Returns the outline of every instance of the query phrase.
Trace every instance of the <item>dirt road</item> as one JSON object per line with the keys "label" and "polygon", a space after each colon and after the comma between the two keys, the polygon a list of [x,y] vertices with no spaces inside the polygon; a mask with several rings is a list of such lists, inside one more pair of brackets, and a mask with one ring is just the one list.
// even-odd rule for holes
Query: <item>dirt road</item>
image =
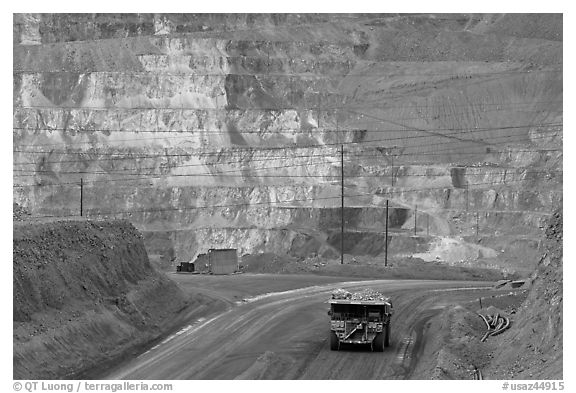
{"label": "dirt road", "polygon": [[[319,285],[260,295],[237,301],[224,312],[193,322],[143,354],[118,367],[102,378],[115,379],[349,379],[405,379],[410,377],[426,342],[427,321],[446,305],[461,301],[469,301],[488,291],[489,283],[442,281],[373,280],[341,283],[323,283]],[[337,353],[328,349],[328,306],[326,302],[331,291],[338,286],[349,289],[371,287],[389,294],[394,301],[395,313],[392,322],[391,346],[383,353],[373,353],[367,348],[344,348]],[[238,298],[237,293],[228,289],[223,298]]]}

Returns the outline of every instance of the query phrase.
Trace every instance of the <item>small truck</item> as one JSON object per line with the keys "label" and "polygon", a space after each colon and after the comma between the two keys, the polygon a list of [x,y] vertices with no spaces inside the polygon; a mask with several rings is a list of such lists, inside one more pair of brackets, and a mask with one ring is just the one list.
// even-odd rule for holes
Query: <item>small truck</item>
{"label": "small truck", "polygon": [[330,326],[330,350],[339,350],[341,344],[370,344],[372,351],[381,352],[390,345],[390,336],[391,332],[390,319],[393,312],[393,307],[389,298],[377,292],[369,290],[353,293],[343,290],[336,290],[329,301],[330,307],[328,313],[331,317]]}

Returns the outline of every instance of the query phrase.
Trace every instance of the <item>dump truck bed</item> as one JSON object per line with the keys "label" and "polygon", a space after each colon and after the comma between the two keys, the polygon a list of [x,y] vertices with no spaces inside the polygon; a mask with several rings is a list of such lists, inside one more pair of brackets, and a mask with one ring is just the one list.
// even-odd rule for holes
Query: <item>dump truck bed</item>
{"label": "dump truck bed", "polygon": [[339,304],[360,305],[386,305],[391,306],[391,304],[390,300],[357,300],[337,299],[331,299],[327,302],[330,304]]}
{"label": "dump truck bed", "polygon": [[387,305],[391,306],[391,302],[389,297],[380,292],[367,288],[360,291],[352,292],[342,289],[337,289],[332,292],[329,302],[332,304],[347,304],[370,305]]}

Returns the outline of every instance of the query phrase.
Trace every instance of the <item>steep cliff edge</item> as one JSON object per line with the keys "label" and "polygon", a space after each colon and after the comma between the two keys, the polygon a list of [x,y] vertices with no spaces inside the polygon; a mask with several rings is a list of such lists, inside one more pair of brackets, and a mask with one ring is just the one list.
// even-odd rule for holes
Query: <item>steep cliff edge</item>
{"label": "steep cliff edge", "polygon": [[175,284],[151,266],[140,233],[127,221],[64,221],[43,223],[26,221],[14,223],[13,234],[13,359],[15,379],[40,379],[71,378],[102,362],[114,357],[135,346],[154,339],[187,304],[183,293]]}

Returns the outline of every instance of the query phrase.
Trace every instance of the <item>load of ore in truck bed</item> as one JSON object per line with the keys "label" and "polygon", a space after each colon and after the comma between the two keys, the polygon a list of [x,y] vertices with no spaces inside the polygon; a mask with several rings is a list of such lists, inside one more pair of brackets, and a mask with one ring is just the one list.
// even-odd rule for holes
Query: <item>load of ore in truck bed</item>
{"label": "load of ore in truck bed", "polygon": [[367,288],[360,291],[354,292],[350,292],[346,290],[342,289],[337,289],[331,293],[331,299],[345,300],[368,301],[372,301],[376,300],[381,301],[385,301],[389,302],[389,297],[377,291],[372,289]]}

